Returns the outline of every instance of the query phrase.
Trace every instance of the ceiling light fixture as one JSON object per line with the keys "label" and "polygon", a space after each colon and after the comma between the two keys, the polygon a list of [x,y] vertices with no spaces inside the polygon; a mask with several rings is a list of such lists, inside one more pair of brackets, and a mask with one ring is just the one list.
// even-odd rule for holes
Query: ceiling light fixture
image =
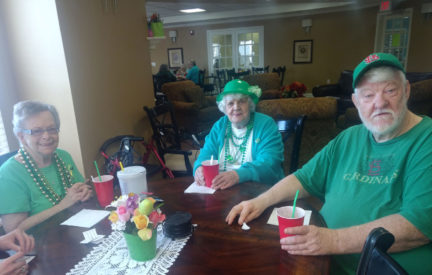
{"label": "ceiling light fixture", "polygon": [[180,10],[180,12],[187,13],[193,13],[202,12],[206,11],[206,10],[199,8],[195,8],[191,9],[186,9]]}

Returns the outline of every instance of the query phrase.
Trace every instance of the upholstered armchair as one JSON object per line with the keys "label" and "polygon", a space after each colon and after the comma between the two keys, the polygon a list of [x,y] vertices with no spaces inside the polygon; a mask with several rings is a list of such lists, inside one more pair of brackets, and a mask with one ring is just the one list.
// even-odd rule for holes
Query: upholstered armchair
{"label": "upholstered armchair", "polygon": [[260,101],[257,105],[257,111],[268,115],[276,119],[297,117],[301,115],[306,115],[307,118],[304,124],[302,139],[300,148],[299,167],[303,165],[319,151],[332,139],[340,132],[335,123],[337,111],[337,99],[328,97],[316,98],[303,98],[285,98]]}
{"label": "upholstered armchair", "polygon": [[244,81],[248,82],[249,85],[256,85],[260,87],[262,91],[262,96],[261,94],[260,100],[279,98],[281,97],[280,85],[281,81],[278,74],[276,73],[264,73],[262,74],[257,74],[244,76],[243,79]]}
{"label": "upholstered armchair", "polygon": [[219,110],[216,104],[216,96],[205,96],[201,87],[189,80],[184,81],[179,81],[167,83],[162,86],[162,92],[167,96],[168,100],[172,103],[177,121],[178,127],[182,130],[191,133],[196,133],[208,131],[217,119],[223,115]]}

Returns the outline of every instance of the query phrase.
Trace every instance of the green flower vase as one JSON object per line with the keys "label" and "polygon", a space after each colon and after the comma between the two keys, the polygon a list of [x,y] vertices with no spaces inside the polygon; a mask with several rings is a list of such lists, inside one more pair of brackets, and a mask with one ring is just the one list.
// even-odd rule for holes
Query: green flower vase
{"label": "green flower vase", "polygon": [[163,22],[152,22],[151,25],[151,30],[153,34],[154,37],[160,37],[164,36]]}
{"label": "green flower vase", "polygon": [[133,260],[138,261],[147,261],[153,259],[156,255],[156,248],[157,230],[153,230],[152,237],[148,240],[144,241],[136,235],[129,234],[127,233],[123,233],[126,241],[130,256]]}

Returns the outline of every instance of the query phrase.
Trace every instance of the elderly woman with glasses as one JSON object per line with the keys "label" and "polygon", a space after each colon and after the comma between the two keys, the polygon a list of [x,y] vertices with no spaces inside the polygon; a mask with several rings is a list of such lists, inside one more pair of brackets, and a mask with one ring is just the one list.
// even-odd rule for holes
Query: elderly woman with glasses
{"label": "elderly woman with glasses", "polygon": [[91,197],[92,193],[91,187],[84,183],[84,179],[76,167],[70,155],[65,151],[58,149],[60,123],[58,114],[54,106],[34,101],[22,101],[14,105],[13,122],[14,132],[20,143],[20,148],[17,154],[6,161],[0,168],[0,214],[5,230],[9,232],[16,228],[26,230],[80,201],[86,201]]}
{"label": "elderly woman with glasses", "polygon": [[212,158],[219,161],[219,173],[212,181],[212,189],[225,189],[239,183],[251,181],[274,184],[284,177],[282,165],[284,148],[280,134],[274,121],[271,117],[254,111],[262,90],[256,86],[250,86],[247,82],[240,80],[233,80],[227,83],[222,93],[217,96],[218,108],[226,115],[215,123],[205,141],[204,147],[194,165],[194,177],[198,185],[205,185],[202,162]]}

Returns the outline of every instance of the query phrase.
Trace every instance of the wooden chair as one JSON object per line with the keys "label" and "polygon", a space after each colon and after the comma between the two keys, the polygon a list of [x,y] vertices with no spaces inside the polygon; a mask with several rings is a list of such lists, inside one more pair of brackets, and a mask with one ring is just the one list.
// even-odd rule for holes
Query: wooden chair
{"label": "wooden chair", "polygon": [[221,93],[222,86],[222,82],[220,78],[216,75],[211,75],[204,78],[203,91],[205,95],[216,95],[220,93]]}
{"label": "wooden chair", "polygon": [[231,80],[235,79],[235,73],[236,75],[235,68],[231,69],[227,69],[226,71],[227,77],[227,82],[231,81]]}
{"label": "wooden chair", "polygon": [[[290,118],[277,119],[276,121],[278,129],[282,136],[282,140],[284,144],[284,148],[285,160],[291,159],[290,160],[288,173],[290,174],[294,172],[298,169],[299,161],[299,156],[304,123],[306,116],[304,115],[298,117]],[[290,156],[288,155],[290,151]],[[291,150],[288,149],[291,147]],[[288,142],[291,141],[291,143]]]}
{"label": "wooden chair", "polygon": [[249,70],[244,71],[235,73],[234,74],[233,76],[235,77],[232,79],[242,79],[243,77],[251,74],[251,71]]}
{"label": "wooden chair", "polygon": [[278,73],[279,76],[281,80],[280,85],[281,86],[283,85],[284,81],[285,74],[286,68],[286,66],[279,66],[281,67],[273,68],[272,72],[274,72]]}
{"label": "wooden chair", "polygon": [[380,227],[372,230],[369,234],[365,242],[361,255],[358,267],[356,273],[358,275],[407,275],[408,273],[388,254],[386,252],[392,245],[395,239],[393,235],[382,227]]}
{"label": "wooden chair", "polygon": [[269,71],[269,65],[268,65],[264,67],[252,67],[252,72],[253,76],[255,74],[264,73],[268,73]]}
{"label": "wooden chair", "polygon": [[203,70],[199,70],[198,83],[199,86],[203,88],[204,86],[206,71],[206,69],[201,69]]}
{"label": "wooden chair", "polygon": [[223,88],[227,82],[227,77],[226,70],[224,69],[219,69],[221,70],[216,70],[216,76],[220,79],[221,83],[221,88]]}
{"label": "wooden chair", "polygon": [[158,153],[167,167],[171,170],[174,176],[192,176],[193,172],[193,164],[198,154],[198,150],[187,150],[182,148],[182,144],[185,140],[181,135],[178,129],[172,106],[170,102],[166,102],[153,108],[144,107],[144,109],[147,113],[152,127],[153,133],[152,140],[156,145]]}

